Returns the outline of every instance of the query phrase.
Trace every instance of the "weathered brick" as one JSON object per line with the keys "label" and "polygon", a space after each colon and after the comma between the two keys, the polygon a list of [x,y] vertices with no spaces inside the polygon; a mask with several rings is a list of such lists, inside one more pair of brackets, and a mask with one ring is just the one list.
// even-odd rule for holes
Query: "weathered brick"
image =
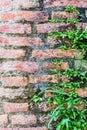
{"label": "weathered brick", "polygon": [[5,115],[0,115],[0,126],[3,125],[3,126],[7,124],[8,122],[8,118],[7,114],[3,114]]}
{"label": "weathered brick", "polygon": [[75,108],[76,106],[79,110],[83,110],[85,106],[84,104],[79,104],[81,105],[75,105]]}
{"label": "weathered brick", "polygon": [[5,1],[0,0],[0,10],[4,10],[8,11],[6,10],[19,9],[27,9],[37,7],[39,7],[39,0],[37,0],[34,2],[31,0],[12,0],[14,1],[10,0],[3,0]]}
{"label": "weathered brick", "polygon": [[45,8],[54,7],[59,6],[57,7],[62,6],[68,6],[71,5],[69,6],[81,7],[79,8],[84,7],[82,8],[86,7],[87,7],[87,1],[86,0],[80,1],[82,0],[70,0],[72,1],[68,0],[44,0],[44,6]]}
{"label": "weathered brick", "polygon": [[21,71],[26,72],[33,73],[37,71],[38,71],[39,66],[38,63],[34,62],[22,61],[7,61],[9,62],[4,62],[0,64],[0,72],[4,72],[15,71],[16,70],[17,71]]}
{"label": "weathered brick", "polygon": [[9,10],[13,8],[11,6],[12,4],[11,0],[2,0],[4,1],[0,0],[0,10]]}
{"label": "weathered brick", "polygon": [[28,103],[13,103],[5,102],[3,105],[4,112],[7,113],[21,112],[27,112],[28,110]]}
{"label": "weathered brick", "polygon": [[[30,128],[19,128],[19,130],[49,130],[45,127],[32,127]],[[15,129],[14,128],[14,130],[15,130]]]}
{"label": "weathered brick", "polygon": [[31,32],[31,26],[28,24],[29,25],[25,24],[24,25],[20,23],[21,24],[0,24],[0,33],[14,34],[26,34],[24,33],[30,34]]}
{"label": "weathered brick", "polygon": [[41,50],[36,50],[32,51],[32,57],[37,59],[41,59],[54,58],[73,58],[77,55],[77,51],[73,49],[74,50],[68,50],[54,49],[50,49],[48,50],[43,50],[45,51]]}
{"label": "weathered brick", "polygon": [[33,37],[35,38],[30,37],[26,38],[28,37],[9,37],[1,35],[0,38],[0,46],[30,46],[28,47],[37,46],[43,46],[44,44],[44,42],[38,37]]}
{"label": "weathered brick", "polygon": [[[87,31],[86,27],[87,29],[87,23],[80,23],[79,25],[83,30],[86,29]],[[78,27],[78,24],[77,25]]]}
{"label": "weathered brick", "polygon": [[[78,108],[79,110],[83,110],[85,106],[84,104],[74,104],[74,107]],[[68,107],[68,103],[67,102],[65,106]]]}
{"label": "weathered brick", "polygon": [[31,127],[29,128],[0,128],[0,130],[49,130],[45,127]]}
{"label": "weathered brick", "polygon": [[30,125],[31,126],[36,124],[37,122],[36,116],[34,115],[14,115],[11,117],[11,121],[12,125]]}
{"label": "weathered brick", "polygon": [[49,90],[45,90],[44,97],[45,98],[54,97],[54,95],[51,91],[50,93]]}
{"label": "weathered brick", "polygon": [[53,48],[58,45],[60,45],[61,41],[62,40],[52,37],[48,36],[47,41],[49,45],[49,48]]}
{"label": "weathered brick", "polygon": [[[0,128],[0,130],[12,130],[14,129],[12,128]],[[18,130],[19,129],[15,129],[13,130]]]}
{"label": "weathered brick", "polygon": [[4,88],[0,88],[0,98],[12,99],[21,98],[26,98],[25,92],[26,93],[24,89],[20,88],[18,89],[14,89]]}
{"label": "weathered brick", "polygon": [[80,67],[85,69],[86,71],[87,69],[87,62],[85,61],[79,60],[75,60],[75,64],[74,65],[76,69],[80,68]]}
{"label": "weathered brick", "polygon": [[65,70],[69,68],[69,66],[67,62],[61,62],[56,64],[52,63],[44,62],[43,65],[44,70],[49,71],[52,69],[56,69],[58,71]]}
{"label": "weathered brick", "polygon": [[39,24],[35,27],[37,27],[37,33],[43,33],[54,32],[58,30],[63,29],[66,27],[67,29],[70,25],[71,24],[59,23],[47,23],[43,24]]}
{"label": "weathered brick", "polygon": [[0,58],[7,58],[11,59],[12,58],[13,59],[18,58],[22,58],[26,55],[26,51],[21,49],[15,49],[17,50],[13,49],[9,50],[11,49],[0,49]]}
{"label": "weathered brick", "polygon": [[85,98],[87,97],[87,88],[78,88],[80,89],[76,89],[76,94],[77,92],[78,96]]}
{"label": "weathered brick", "polygon": [[46,112],[48,112],[51,108],[51,107],[48,103],[44,102],[40,102],[42,103],[38,103],[38,107],[41,111]]}
{"label": "weathered brick", "polygon": [[39,75],[35,76],[31,75],[30,77],[29,75],[29,83],[35,84],[36,83],[48,82],[57,83],[59,82],[59,78],[57,76],[53,75],[41,75],[37,76]]}
{"label": "weathered brick", "polygon": [[0,81],[3,86],[12,87],[13,86],[18,87],[22,86],[20,87],[24,87],[28,85],[28,82],[27,77],[15,76],[17,77],[2,77],[0,80]]}
{"label": "weathered brick", "polygon": [[47,115],[48,116],[44,115],[39,117],[39,122],[42,124],[44,124],[49,121],[49,116]]}
{"label": "weathered brick", "polygon": [[35,0],[35,2],[34,2],[31,0],[13,0],[12,5],[13,3],[13,8],[16,9],[27,9],[37,7],[39,6],[39,0]]}
{"label": "weathered brick", "polygon": [[78,18],[78,17],[77,13],[73,12],[73,14],[71,11],[71,13],[64,11],[55,11],[57,12],[53,11],[52,12],[52,17],[51,15],[52,19],[59,19],[57,20],[64,19],[68,19],[66,18],[74,19]]}
{"label": "weathered brick", "polygon": [[0,21],[2,22],[6,22],[9,21],[13,22],[16,21],[14,22],[23,21],[26,20],[24,21],[38,22],[43,22],[48,21],[48,16],[47,12],[43,11],[10,11],[12,12],[7,12],[1,13],[0,17]]}
{"label": "weathered brick", "polygon": [[35,84],[36,83],[43,83],[47,82],[52,83],[58,83],[60,80],[66,82],[69,80],[64,76],[59,77],[54,75],[35,75],[37,76],[32,75],[30,76],[29,77],[29,83]]}
{"label": "weathered brick", "polygon": [[87,31],[87,23],[83,23],[82,25],[82,29],[85,30],[86,29]]}
{"label": "weathered brick", "polygon": [[[87,88],[78,88],[74,91],[78,94],[78,96],[85,98],[87,97]],[[65,89],[65,93],[66,92],[68,93],[72,91],[69,89]]]}

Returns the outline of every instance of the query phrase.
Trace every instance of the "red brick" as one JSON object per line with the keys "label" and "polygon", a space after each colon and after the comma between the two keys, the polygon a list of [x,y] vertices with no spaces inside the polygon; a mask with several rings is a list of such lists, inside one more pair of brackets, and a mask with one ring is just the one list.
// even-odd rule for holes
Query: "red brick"
{"label": "red brick", "polygon": [[26,77],[23,77],[17,76],[15,77],[3,77],[1,78],[1,82],[3,86],[12,87],[13,86],[18,87],[22,86],[20,87],[24,87],[28,85],[28,82]]}
{"label": "red brick", "polygon": [[14,11],[16,12],[12,11],[11,12],[1,13],[0,20],[2,22],[12,21],[12,22],[16,21],[16,22],[20,21],[24,21],[25,19],[25,21],[38,22],[43,22],[48,21],[48,16],[47,12],[43,11]]}
{"label": "red brick", "polygon": [[13,3],[13,8],[18,9],[27,9],[37,7],[39,6],[39,0],[35,0],[35,2],[34,2],[31,0],[13,0],[12,5]]}
{"label": "red brick", "polygon": [[29,75],[29,83],[33,83],[32,84],[45,82],[58,83],[59,82],[59,78],[57,76],[53,75],[39,75],[35,76],[31,75],[30,77]]}
{"label": "red brick", "polygon": [[14,46],[28,46],[30,47],[35,46],[43,46],[44,44],[44,42],[38,37],[33,37],[35,38],[29,37],[8,37],[1,35],[0,38],[0,46],[11,46],[9,45]]}
{"label": "red brick", "polygon": [[49,104],[45,102],[40,102],[42,103],[38,103],[38,107],[41,111],[46,112],[48,112],[51,108]]}
{"label": "red brick", "polygon": [[45,90],[44,97],[45,98],[54,97],[54,95],[51,91],[50,93],[49,90]]}
{"label": "red brick", "polygon": [[36,83],[42,83],[46,82],[53,83],[57,83],[61,80],[65,82],[69,81],[68,80],[65,76],[57,77],[59,76],[51,75],[35,75],[37,76],[32,75],[30,76],[29,77],[29,83],[35,84]]}
{"label": "red brick", "polygon": [[13,103],[5,102],[3,106],[4,112],[7,113],[21,112],[27,112],[28,110],[28,103]]}
{"label": "red brick", "polygon": [[42,125],[44,122],[44,124],[49,121],[49,116],[44,115],[39,117],[39,121]]}
{"label": "red brick", "polygon": [[10,99],[22,98],[26,98],[26,94],[25,90],[21,88],[17,89],[13,89],[5,88],[0,88],[0,98],[4,98],[8,99],[12,100]]}
{"label": "red brick", "polygon": [[74,13],[70,13],[65,11],[55,11],[57,12],[53,11],[52,12],[52,19],[60,19],[58,20],[63,19],[68,19],[66,18],[74,19],[78,18],[78,17],[77,13],[73,12]]}
{"label": "red brick", "polygon": [[78,88],[80,89],[76,89],[76,94],[77,92],[78,96],[85,98],[87,97],[87,88]]}
{"label": "red brick", "polygon": [[4,72],[15,71],[21,71],[26,72],[33,73],[37,71],[38,71],[39,66],[38,63],[34,62],[22,61],[7,61],[9,62],[4,62],[0,64],[0,72]]}
{"label": "red brick", "polygon": [[81,7],[79,8],[83,7],[84,8],[85,7],[86,9],[87,5],[87,0],[81,0],[83,1],[79,0],[44,0],[44,7],[46,8],[50,7],[54,7],[59,6],[57,7],[62,6],[68,6],[71,5],[69,6]]}
{"label": "red brick", "polygon": [[3,126],[7,124],[8,122],[8,117],[5,113],[5,115],[0,115],[0,125],[4,125]]}
{"label": "red brick", "polygon": [[59,36],[58,38],[49,36],[48,35],[47,40],[49,47],[49,49],[56,48],[57,48],[61,45],[62,45],[63,42],[65,42],[67,46],[68,44],[68,40],[66,39],[61,39]]}
{"label": "red brick", "polygon": [[[74,104],[74,107],[80,110],[83,110],[85,106],[84,104],[78,104],[80,105]],[[68,107],[68,104],[66,104],[66,107]]]}
{"label": "red brick", "polygon": [[30,125],[31,126],[36,124],[37,122],[36,116],[34,115],[13,115],[11,119],[12,126],[13,125]]}
{"label": "red brick", "polygon": [[[87,23],[79,23],[79,25],[83,30],[87,28]],[[78,27],[78,24],[75,26]]]}
{"label": "red brick", "polygon": [[58,45],[60,44],[61,40],[58,38],[56,38],[48,36],[47,41],[49,45],[49,48],[53,48]]}
{"label": "red brick", "polygon": [[2,0],[4,1],[0,0],[0,10],[7,10],[11,9],[11,0]]}
{"label": "red brick", "polygon": [[75,105],[75,108],[76,106],[79,110],[83,110],[85,106],[86,105],[83,104],[79,105]]}
{"label": "red brick", "polygon": [[44,62],[43,65],[44,70],[49,71],[52,69],[56,69],[57,71],[64,70],[68,69],[69,67],[68,63],[66,62],[61,62],[56,64],[52,63]]}
{"label": "red brick", "polygon": [[55,32],[55,31],[60,29],[60,28],[64,29],[62,28],[70,26],[68,25],[70,24],[60,23],[46,23],[44,24],[38,24],[37,27],[37,33],[42,33]]}
{"label": "red brick", "polygon": [[37,59],[41,59],[54,58],[74,58],[76,56],[77,52],[77,51],[73,49],[74,50],[68,50],[54,49],[51,49],[47,50],[43,50],[45,51],[41,50],[36,50],[32,51],[32,57]]}
{"label": "red brick", "polygon": [[12,0],[14,1],[10,0],[3,0],[5,1],[0,0],[0,10],[4,10],[8,11],[6,10],[19,9],[27,9],[37,7],[39,7],[39,0],[37,0],[34,2],[31,0]]}
{"label": "red brick", "polygon": [[24,33],[30,34],[31,32],[31,27],[28,23],[28,25],[26,24],[22,25],[24,24],[0,24],[0,33],[4,33],[11,34],[9,33],[14,34],[26,34]]}
{"label": "red brick", "polygon": [[49,130],[45,127],[31,127],[29,128],[0,128],[0,130]]}
{"label": "red brick", "polygon": [[[19,130],[49,130],[45,127],[32,127],[30,128],[19,128]],[[14,130],[15,130],[15,129],[14,128]]]}
{"label": "red brick", "polygon": [[26,51],[21,49],[15,49],[17,50],[13,49],[9,50],[11,49],[0,49],[0,58],[11,58],[9,59],[13,58],[12,59],[18,58],[22,58],[26,55]]}
{"label": "red brick", "polygon": [[[86,98],[87,96],[87,88],[77,88],[75,91],[78,95],[79,96],[83,98]],[[69,89],[65,89],[65,92],[69,93],[71,90]]]}
{"label": "red brick", "polygon": [[[14,129],[12,128],[0,128],[0,130],[12,130]],[[19,129],[15,129],[13,130],[18,130]]]}

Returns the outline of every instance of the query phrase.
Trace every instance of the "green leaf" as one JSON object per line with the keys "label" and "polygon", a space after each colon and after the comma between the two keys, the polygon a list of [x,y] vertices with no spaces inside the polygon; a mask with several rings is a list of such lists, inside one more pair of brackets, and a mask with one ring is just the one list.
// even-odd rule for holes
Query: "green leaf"
{"label": "green leaf", "polygon": [[32,99],[32,101],[36,102],[35,103],[41,100],[41,97],[37,96],[39,95],[34,95]]}

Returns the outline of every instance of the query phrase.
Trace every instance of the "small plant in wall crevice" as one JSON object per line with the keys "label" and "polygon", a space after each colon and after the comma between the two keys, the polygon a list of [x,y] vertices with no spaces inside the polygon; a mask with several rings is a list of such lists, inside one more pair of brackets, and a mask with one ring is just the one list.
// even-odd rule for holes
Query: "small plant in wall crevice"
{"label": "small plant in wall crevice", "polygon": [[77,29],[68,30],[64,32],[58,31],[57,31],[53,33],[54,32],[49,32],[48,35],[52,37],[57,39],[61,39],[64,44],[64,46],[66,49],[70,48],[68,49],[72,48],[70,49],[76,49],[81,50],[82,54],[83,53],[85,59],[87,56],[87,28],[84,29],[86,30],[82,30],[79,25],[77,28]]}

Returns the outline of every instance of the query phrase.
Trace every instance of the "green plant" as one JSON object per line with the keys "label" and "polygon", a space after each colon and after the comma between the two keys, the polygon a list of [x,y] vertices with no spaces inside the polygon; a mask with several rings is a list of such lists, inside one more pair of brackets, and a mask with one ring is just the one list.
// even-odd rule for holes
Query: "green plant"
{"label": "green plant", "polygon": [[61,22],[65,22],[65,20],[63,19],[53,19],[49,20],[50,23],[54,23]]}
{"label": "green plant", "polygon": [[36,103],[40,101],[42,101],[42,96],[45,91],[45,89],[43,90],[37,94],[34,95],[32,99],[32,101],[34,101]]}
{"label": "green plant", "polygon": [[71,18],[67,18],[65,22],[68,23],[72,24],[72,25],[77,23],[81,20],[78,19],[74,19],[76,18],[73,19]]}
{"label": "green plant", "polygon": [[[77,18],[64,18],[60,19],[52,19],[48,21],[52,23],[62,22],[69,23],[73,25],[74,24],[79,22],[80,20]],[[79,18],[80,14],[78,10],[76,8],[72,6],[68,6],[64,8],[66,9],[63,11],[69,12],[76,13]]]}
{"label": "green plant", "polygon": [[66,6],[65,9],[66,12],[74,12],[78,14],[79,14],[79,12],[76,7],[70,6]]}
{"label": "green plant", "polygon": [[[49,130],[53,129],[60,130],[86,130],[87,128],[87,119],[86,115],[87,109],[80,110],[78,107],[80,105],[84,102],[82,98],[78,97],[78,96],[75,91],[78,88],[82,88],[85,84],[87,81],[87,72],[82,72],[79,70],[68,69],[59,76],[65,75],[69,80],[68,82],[61,82],[58,84],[52,84],[45,90],[53,94],[53,96],[51,97],[46,98],[48,99],[43,98],[45,92],[44,90],[41,94],[43,103],[44,102],[46,102],[51,105],[54,104],[55,106],[55,108],[52,108],[48,114],[48,115],[50,118],[49,123],[48,121],[48,126]],[[57,74],[57,71],[52,71],[52,73]]]}
{"label": "green plant", "polygon": [[52,19],[48,21],[51,23],[63,22],[67,23],[74,24],[79,22],[79,19],[77,19],[73,18],[75,19],[69,18],[65,19]]}
{"label": "green plant", "polygon": [[[34,96],[32,99],[35,103],[40,102],[45,102],[49,104],[49,106],[53,106],[52,105],[55,107],[51,107],[49,112],[48,113],[48,117],[49,115],[50,119],[48,123],[48,129],[51,130],[87,130],[87,101],[83,98],[80,97],[76,92],[77,89],[82,88],[87,88],[87,71],[83,70],[79,67],[78,69],[70,69],[70,68],[65,71],[58,71],[55,69],[51,69],[51,73],[55,75],[60,79],[59,83],[53,83],[49,84],[48,88],[35,95]],[[57,39],[60,39],[65,44],[59,48],[66,50],[69,49],[75,49],[79,50],[83,53],[84,57],[85,60],[87,56],[87,43],[86,45],[87,39],[87,28],[84,29],[86,30],[82,30],[79,25],[77,28],[72,28],[74,29],[64,31],[60,31],[52,32],[48,33],[48,35]],[[74,24],[78,22],[78,19],[65,19],[58,20],[52,19],[48,22],[56,23],[57,22],[69,22],[70,24]],[[74,7],[70,6],[66,6],[65,11],[78,13],[76,14],[80,15],[79,14],[78,10]],[[44,97],[45,92],[48,92],[52,94],[52,96],[50,96],[47,98]],[[62,63],[56,60],[52,63],[60,65]],[[60,81],[62,80],[62,76],[63,76],[67,79],[64,81]],[[81,106],[83,107],[78,107]],[[85,103],[85,107],[84,105]]]}
{"label": "green plant", "polygon": [[82,30],[78,25],[77,29],[68,30],[64,32],[59,31],[53,32],[55,33],[52,32],[48,33],[48,35],[57,39],[59,38],[63,41],[64,41],[65,44],[63,48],[68,49],[72,48],[70,49],[76,49],[74,48],[82,50],[82,52],[84,56],[85,57],[86,57],[87,51],[87,43],[86,45],[87,37],[87,28],[84,28],[86,29],[82,31]]}

